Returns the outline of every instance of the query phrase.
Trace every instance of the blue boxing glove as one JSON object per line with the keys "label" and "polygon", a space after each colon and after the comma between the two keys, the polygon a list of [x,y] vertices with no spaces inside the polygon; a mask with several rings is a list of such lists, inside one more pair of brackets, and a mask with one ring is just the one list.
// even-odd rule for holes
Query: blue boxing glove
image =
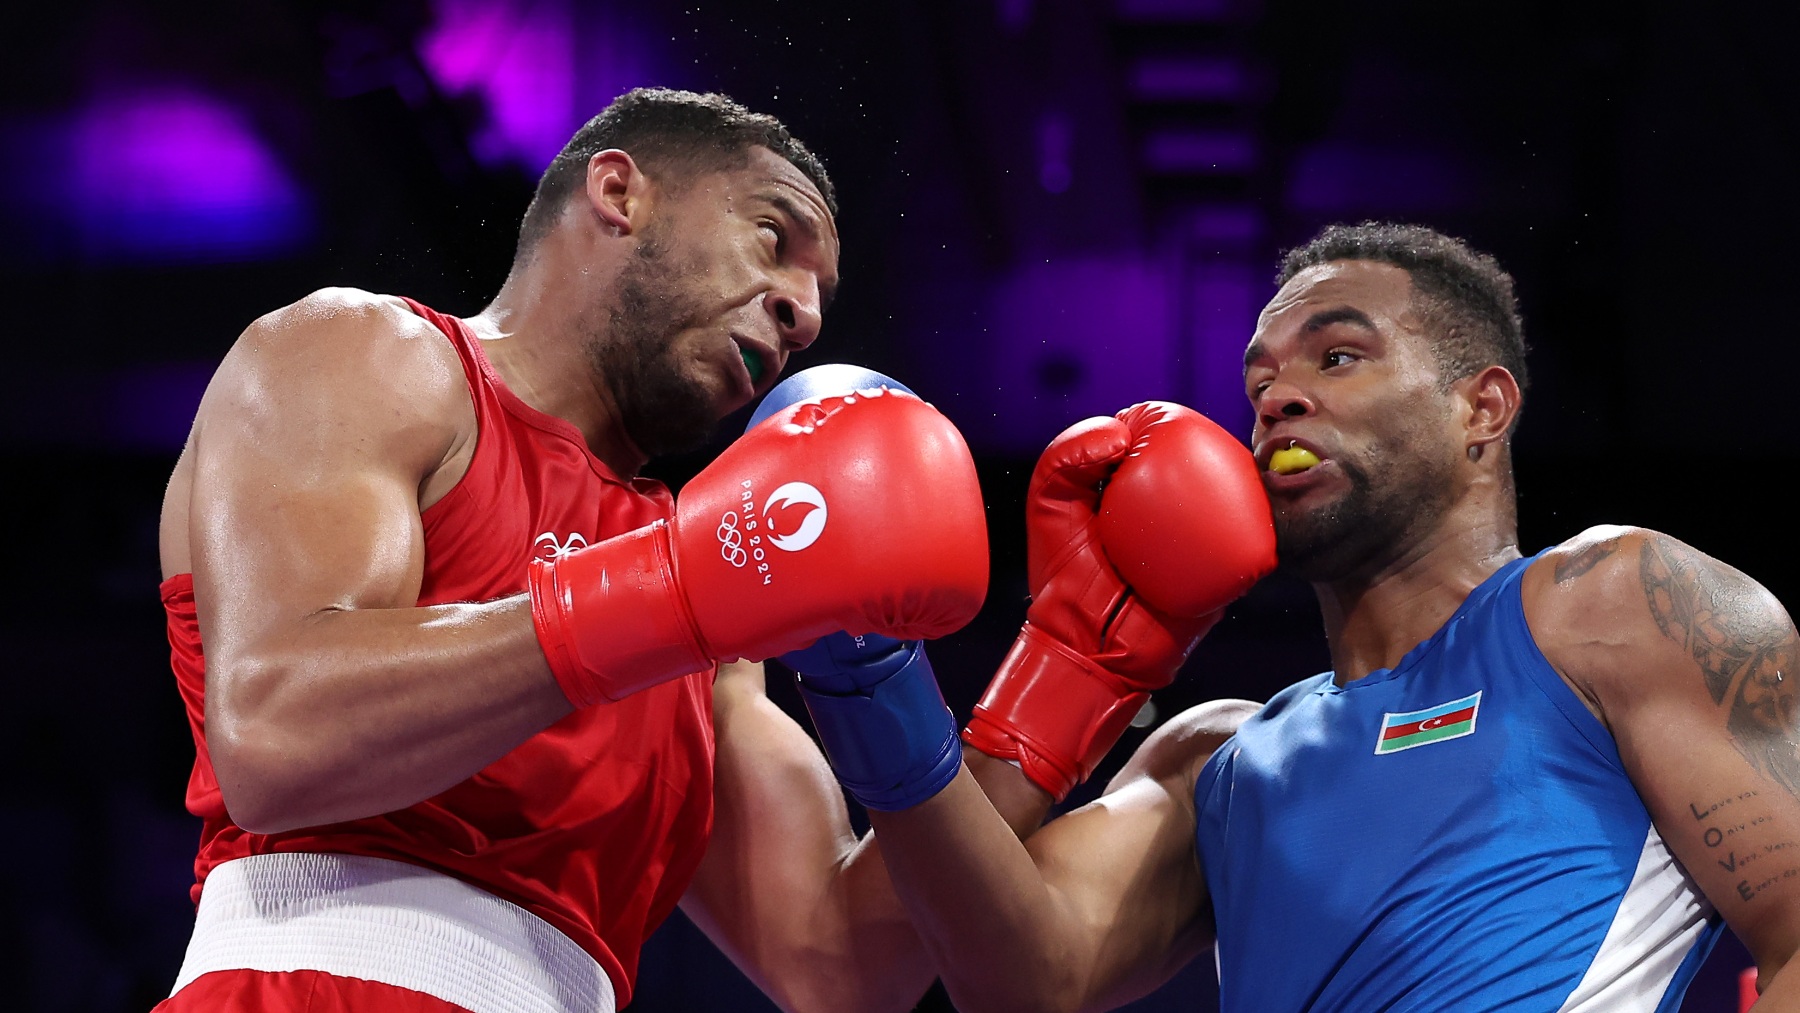
{"label": "blue boxing glove", "polygon": [[910,388],[886,375],[858,366],[847,364],[823,364],[797,372],[773,387],[755,410],[746,426],[747,432],[774,414],[803,401],[842,395],[859,390],[870,390],[884,387],[918,396]]}
{"label": "blue boxing glove", "polygon": [[875,634],[856,636],[841,632],[823,637],[810,648],[784,654],[780,660],[799,673],[798,686],[839,782],[867,808],[888,811],[911,807],[932,797],[951,781],[961,765],[961,751],[954,720],[941,694],[922,641],[901,641]]}
{"label": "blue boxing glove", "polygon": [[[908,808],[933,796],[951,782],[961,764],[961,750],[954,718],[944,701],[921,641],[900,641],[876,634],[857,636],[842,631],[823,637],[810,647],[779,657],[800,676],[797,683],[826,753],[841,784],[867,808],[886,811]],[[909,388],[886,376],[851,364],[816,366],[795,374],[772,389],[750,418],[747,430],[799,402],[882,386],[912,394]]]}

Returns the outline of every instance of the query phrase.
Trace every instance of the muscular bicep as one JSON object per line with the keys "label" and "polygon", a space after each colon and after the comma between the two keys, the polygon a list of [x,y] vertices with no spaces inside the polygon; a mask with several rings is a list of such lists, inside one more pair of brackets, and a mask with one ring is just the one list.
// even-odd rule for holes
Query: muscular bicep
{"label": "muscular bicep", "polygon": [[415,603],[423,569],[418,497],[421,483],[445,458],[458,439],[460,377],[446,375],[455,363],[446,341],[416,328],[390,306],[365,302],[303,311],[306,302],[258,321],[229,352],[203,398],[189,447],[191,485],[186,505],[192,568],[209,657],[226,661],[326,610],[409,606]]}
{"label": "muscular bicep", "polygon": [[1093,959],[1087,992],[1090,1008],[1109,1008],[1152,991],[1213,942],[1210,906],[1195,841],[1194,779],[1201,765],[1257,706],[1246,701],[1217,701],[1189,710],[1158,730],[1134,755],[1097,801],[1048,823],[1026,843],[1045,880],[1089,942],[1075,949]]}
{"label": "muscular bicep", "polygon": [[191,567],[202,638],[206,644],[204,741],[230,818],[248,831],[270,833],[391,812],[437,794],[491,763],[570,711],[539,649],[524,594],[492,602],[417,605],[423,570],[422,503],[454,482],[476,443],[473,403],[454,347],[396,300],[342,291],[322,293],[258,322],[237,342],[211,384],[166,499],[163,545],[168,572]]}
{"label": "muscular bicep", "polygon": [[1796,725],[1795,663],[1800,652],[1794,624],[1781,604],[1750,577],[1671,538],[1643,531],[1620,539],[1608,597],[1619,627],[1619,644],[1594,687],[1629,773],[1666,844],[1768,971],[1785,963],[1800,943],[1800,732]]}

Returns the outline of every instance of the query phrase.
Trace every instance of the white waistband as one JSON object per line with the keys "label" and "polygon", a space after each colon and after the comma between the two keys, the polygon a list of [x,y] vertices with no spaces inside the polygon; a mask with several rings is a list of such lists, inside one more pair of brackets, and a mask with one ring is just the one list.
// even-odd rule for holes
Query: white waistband
{"label": "white waistband", "polygon": [[338,854],[278,853],[237,859],[214,868],[205,882],[192,938],[173,992],[210,971],[241,969],[274,972],[309,970],[385,983],[431,995],[477,1013],[615,1013],[614,986],[594,958],[542,918],[480,889],[434,871],[396,861]]}

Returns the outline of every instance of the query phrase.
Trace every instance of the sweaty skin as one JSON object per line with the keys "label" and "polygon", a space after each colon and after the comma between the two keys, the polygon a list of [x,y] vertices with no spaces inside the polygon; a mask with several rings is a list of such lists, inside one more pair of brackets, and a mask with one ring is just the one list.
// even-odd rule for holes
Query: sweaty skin
{"label": "sweaty skin", "polygon": [[[1307,576],[1318,596],[1340,685],[1391,667],[1446,623],[1483,579],[1520,556],[1507,438],[1522,397],[1515,377],[1495,364],[1446,385],[1404,269],[1368,261],[1335,261],[1297,273],[1264,310],[1245,358],[1245,387],[1257,419],[1254,435],[1290,566],[1296,530],[1312,543]],[[1780,602],[1743,574],[1657,531],[1599,527],[1572,538],[1529,567],[1518,590],[1533,643],[1616,742],[1620,761],[1666,847],[1756,958],[1761,1011],[1800,1010],[1800,864],[1790,858],[1800,849],[1800,687],[1800,636]],[[1182,713],[1151,734],[1098,800],[1050,821],[1019,846],[964,777],[910,811],[871,813],[887,869],[932,952],[944,988],[960,1011],[1096,1013],[1150,993],[1215,943],[1213,909],[1196,844],[1196,777],[1207,760],[1259,706],[1246,701],[1213,701]],[[1726,824],[1714,816],[1729,804],[1749,817]],[[1408,522],[1376,528],[1368,521],[1390,512]],[[1766,871],[1746,876],[1742,862],[1754,852]]]}
{"label": "sweaty skin", "polygon": [[[397,298],[338,288],[322,292],[252,323],[216,373],[167,490],[160,534],[164,578],[192,572],[206,652],[205,738],[232,819],[244,830],[273,833],[399,811],[452,788],[571,712],[549,671],[525,596],[419,607],[426,555],[421,515],[460,483],[478,444],[477,419],[465,372],[452,344]],[[700,174],[685,188],[660,187],[624,152],[611,148],[590,158],[585,186],[488,308],[469,320],[496,372],[530,409],[568,421],[613,475],[633,476],[649,457],[625,429],[621,406],[593,360],[592,343],[607,334],[613,285],[658,219],[674,266],[700,265],[657,289],[705,311],[659,339],[673,369],[701,393],[691,409],[713,423],[767,392],[791,354],[811,345],[837,279],[837,229],[819,189],[783,156],[757,146],[740,166]],[[891,887],[874,838],[854,833],[841,789],[808,733],[768,698],[760,663],[723,665],[711,691],[715,737],[714,828],[682,908],[784,1010],[912,1008],[935,973]],[[1015,767],[985,764],[1021,836],[1041,822],[1049,801],[1029,796]]]}

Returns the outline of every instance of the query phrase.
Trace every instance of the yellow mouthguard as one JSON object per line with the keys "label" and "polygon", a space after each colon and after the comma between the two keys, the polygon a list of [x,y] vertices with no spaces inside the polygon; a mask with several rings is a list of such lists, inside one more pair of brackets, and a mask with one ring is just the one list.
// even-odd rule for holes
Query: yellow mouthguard
{"label": "yellow mouthguard", "polygon": [[1306,470],[1319,464],[1320,460],[1316,455],[1307,449],[1292,446],[1275,452],[1270,456],[1269,469],[1279,474],[1291,474]]}

